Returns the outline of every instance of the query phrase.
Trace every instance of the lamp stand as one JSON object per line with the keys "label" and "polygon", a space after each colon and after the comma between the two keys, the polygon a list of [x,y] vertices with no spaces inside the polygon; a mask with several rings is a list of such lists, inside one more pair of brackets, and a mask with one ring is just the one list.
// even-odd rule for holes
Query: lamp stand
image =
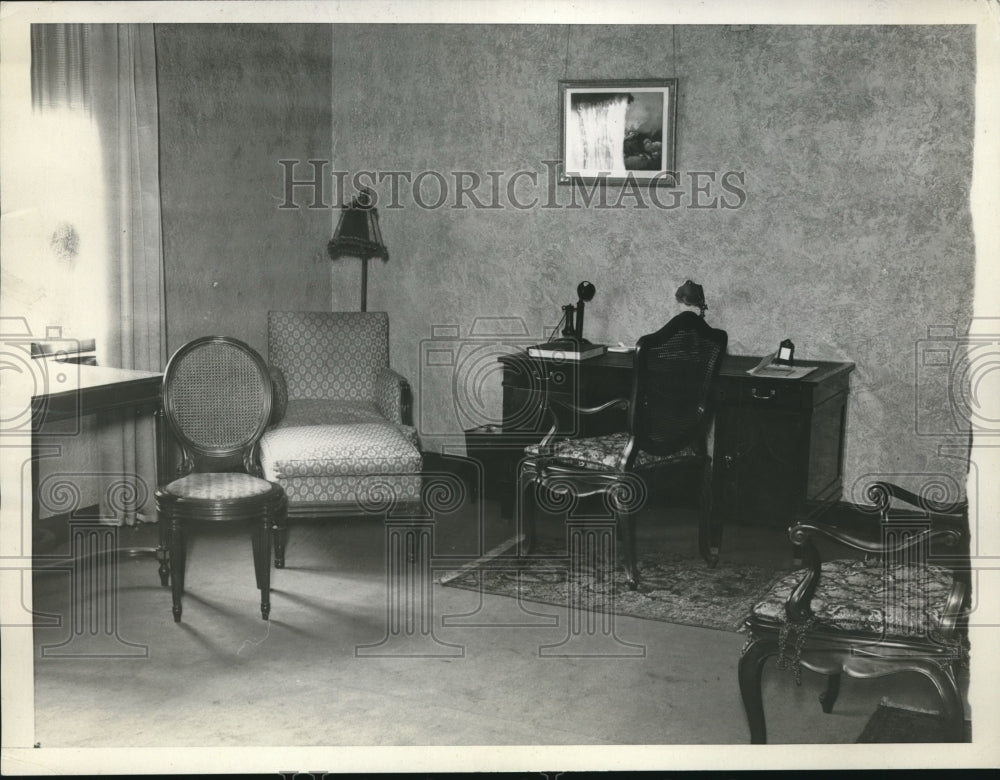
{"label": "lamp stand", "polygon": [[360,311],[365,312],[367,311],[367,289],[368,267],[368,258],[364,257],[361,260],[361,300]]}

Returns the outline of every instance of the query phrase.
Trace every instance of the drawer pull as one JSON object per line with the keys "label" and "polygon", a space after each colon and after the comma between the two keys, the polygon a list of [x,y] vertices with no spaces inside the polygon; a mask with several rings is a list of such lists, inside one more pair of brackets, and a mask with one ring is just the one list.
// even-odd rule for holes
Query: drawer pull
{"label": "drawer pull", "polygon": [[768,400],[772,399],[775,395],[775,390],[771,389],[765,392],[761,391],[754,387],[755,388],[751,388],[751,396],[756,399],[761,400]]}

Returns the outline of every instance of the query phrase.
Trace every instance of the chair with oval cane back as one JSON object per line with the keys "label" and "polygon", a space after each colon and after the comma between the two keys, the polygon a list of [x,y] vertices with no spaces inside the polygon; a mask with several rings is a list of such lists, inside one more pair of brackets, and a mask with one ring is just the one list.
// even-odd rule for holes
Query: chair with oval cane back
{"label": "chair with oval cane back", "polygon": [[174,620],[180,622],[185,581],[187,531],[191,525],[224,522],[242,522],[251,526],[254,570],[261,600],[261,617],[268,619],[270,608],[270,559],[273,533],[279,545],[286,512],[286,498],[281,487],[260,477],[256,460],[258,443],[272,415],[273,389],[268,369],[259,354],[242,342],[232,338],[212,336],[195,339],[178,349],[169,361],[163,378],[162,409],[183,455],[177,477],[156,491],[156,505],[166,533]]}

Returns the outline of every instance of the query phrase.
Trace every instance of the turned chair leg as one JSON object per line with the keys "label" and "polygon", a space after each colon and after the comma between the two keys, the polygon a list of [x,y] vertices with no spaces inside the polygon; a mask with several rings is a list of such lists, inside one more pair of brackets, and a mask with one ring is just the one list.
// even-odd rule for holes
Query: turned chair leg
{"label": "turned chair leg", "polygon": [[255,529],[252,537],[253,557],[256,582],[261,598],[261,615],[264,620],[268,620],[270,608],[270,575],[272,530],[270,518],[265,516],[263,522]]}
{"label": "turned chair leg", "polygon": [[738,669],[739,686],[750,732],[751,744],[766,744],[766,726],[762,695],[762,676],[764,663],[771,656],[777,653],[777,640],[759,639],[752,642],[746,649],[740,659]]}
{"label": "turned chair leg", "polygon": [[170,534],[170,524],[165,516],[160,515],[158,526],[159,541],[156,551],[156,556],[159,563],[158,572],[162,587],[168,587],[170,582],[169,544]]}
{"label": "turned chair leg", "polygon": [[709,458],[703,470],[698,500],[698,534],[699,552],[706,562],[709,568],[715,568],[718,564],[722,533],[722,525],[714,509],[712,498],[712,474],[711,461]]}
{"label": "turned chair leg", "polygon": [[639,575],[636,556],[635,523],[635,515],[630,512],[615,513],[616,525],[622,542],[628,589],[635,591],[639,585]]}
{"label": "turned chair leg", "polygon": [[274,561],[276,569],[283,569],[285,566],[285,554],[289,532],[286,521],[275,522],[273,529],[273,536],[275,556]]}
{"label": "turned chair leg", "polygon": [[186,542],[183,523],[176,517],[171,520],[169,535],[169,546],[170,576],[172,595],[172,609],[174,621],[180,622],[182,614],[182,597],[184,590],[184,583],[186,564]]}
{"label": "turned chair leg", "polygon": [[836,701],[839,695],[841,680],[841,673],[827,675],[827,689],[819,695],[819,699],[823,712],[827,714],[831,714]]}

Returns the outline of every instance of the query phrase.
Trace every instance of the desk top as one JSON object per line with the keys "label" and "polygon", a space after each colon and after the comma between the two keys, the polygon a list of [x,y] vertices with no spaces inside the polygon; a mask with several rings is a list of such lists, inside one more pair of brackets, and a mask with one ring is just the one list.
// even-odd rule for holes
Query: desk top
{"label": "desk top", "polygon": [[32,417],[36,424],[122,408],[158,403],[163,375],[155,372],[58,362],[45,360],[45,373],[31,378],[37,386],[32,391],[31,401]]}
{"label": "desk top", "polygon": [[[777,379],[771,380],[778,382],[794,382],[808,384],[818,384],[841,372],[851,372],[856,364],[848,362],[796,360],[796,365],[807,366],[816,366],[818,369],[799,379]],[[572,361],[588,370],[595,368],[614,370],[632,370],[634,362],[634,351],[627,352],[610,352],[581,361]],[[719,376],[732,378],[741,377],[752,378],[747,372],[761,361],[763,356],[750,356],[725,354]],[[529,358],[525,352],[502,356],[498,359],[504,363],[511,363],[520,360],[542,360],[538,358]],[[565,364],[571,361],[560,361]]]}

